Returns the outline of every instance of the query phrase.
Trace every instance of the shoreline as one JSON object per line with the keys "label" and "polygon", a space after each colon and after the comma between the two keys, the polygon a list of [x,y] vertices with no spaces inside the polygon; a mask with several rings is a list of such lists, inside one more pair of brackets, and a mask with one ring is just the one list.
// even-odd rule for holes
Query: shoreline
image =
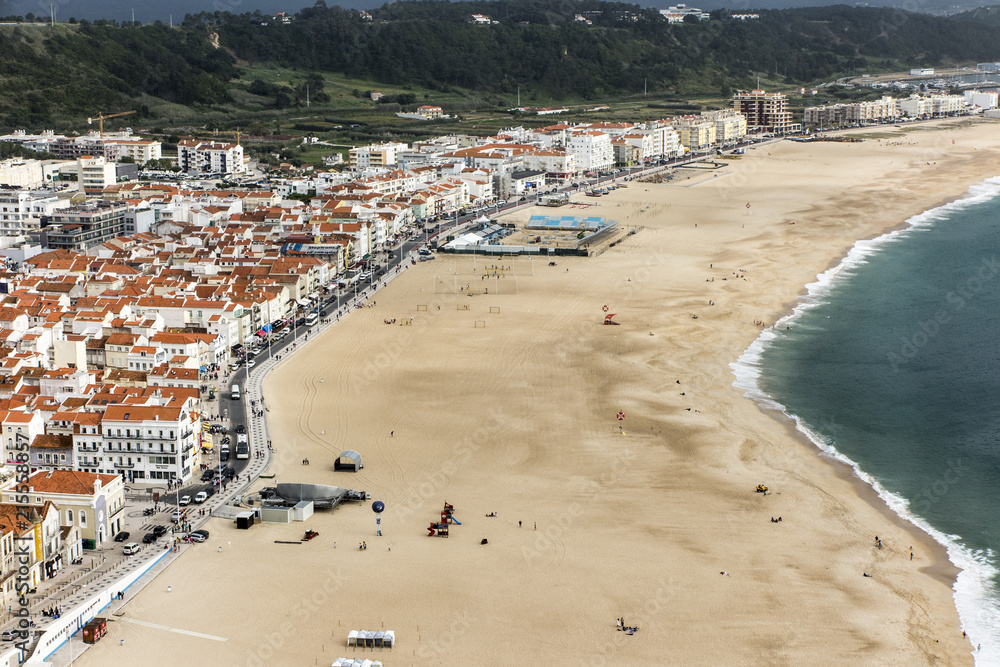
{"label": "shoreline", "polygon": [[[880,480],[838,450],[834,444],[825,445],[836,452],[836,456],[827,450],[800,428],[795,416],[777,399],[763,389],[759,382],[763,374],[763,358],[757,362],[758,375],[753,380],[754,389],[745,391],[744,397],[753,402],[763,414],[780,423],[791,437],[831,466],[841,478],[853,486],[858,496],[887,518],[892,524],[912,535],[914,543],[919,543],[934,556],[934,562],[918,569],[919,571],[951,588],[953,604],[960,617],[960,626],[969,642],[970,654],[976,655],[972,633],[980,628],[970,628],[962,623],[962,609],[959,605],[958,588],[960,575],[968,570],[952,560],[950,549],[969,549],[956,540],[941,541],[928,528],[944,537],[943,533],[930,525],[926,528],[917,522],[926,520],[914,514],[908,517],[895,508],[879,491]],[[821,284],[821,278],[829,272],[851,267],[851,253],[865,242],[891,242],[894,238],[919,229],[922,216],[936,217],[935,212],[946,207],[967,201],[974,203],[981,200],[982,194],[974,191],[977,186],[997,185],[998,175],[984,177],[966,186],[960,194],[943,199],[895,224],[857,240],[842,254],[817,275],[817,280],[804,285],[794,301],[784,304],[773,318],[774,326],[781,322],[794,322],[800,313],[798,309],[813,295],[809,285]],[[744,365],[743,358],[758,341],[766,348],[770,346],[770,341],[762,341],[764,330],[731,366]],[[883,488],[885,492],[905,502],[910,500]],[[1000,197],[1000,188],[994,188],[989,198]],[[749,395],[751,390],[763,395],[756,397]],[[738,377],[734,385],[743,390]],[[866,261],[871,254],[861,250]],[[831,277],[831,282],[837,281],[836,273]],[[862,478],[861,473],[866,475],[871,479]]]}

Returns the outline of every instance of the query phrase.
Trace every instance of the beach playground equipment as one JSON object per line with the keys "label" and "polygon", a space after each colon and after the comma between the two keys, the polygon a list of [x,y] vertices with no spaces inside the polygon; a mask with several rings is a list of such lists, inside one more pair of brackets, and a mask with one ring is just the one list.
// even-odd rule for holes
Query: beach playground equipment
{"label": "beach playground equipment", "polygon": [[756,492],[760,493],[764,493],[766,495],[768,488],[764,485],[762,484],[758,484],[756,488]]}
{"label": "beach playground equipment", "polygon": [[448,537],[449,533],[449,524],[462,525],[454,516],[454,506],[445,502],[441,514],[441,518],[440,522],[433,522],[429,524],[428,531],[428,536]]}
{"label": "beach playground equipment", "polygon": [[444,507],[441,514],[442,522],[449,523],[453,523],[457,525],[461,525],[461,523],[453,516],[454,512],[454,506],[445,502]]}
{"label": "beach playground equipment", "polygon": [[428,529],[428,536],[449,537],[449,528],[447,523],[430,522]]}
{"label": "beach playground equipment", "polygon": [[603,323],[605,325],[619,325],[620,323],[613,320],[617,313],[606,313]]}

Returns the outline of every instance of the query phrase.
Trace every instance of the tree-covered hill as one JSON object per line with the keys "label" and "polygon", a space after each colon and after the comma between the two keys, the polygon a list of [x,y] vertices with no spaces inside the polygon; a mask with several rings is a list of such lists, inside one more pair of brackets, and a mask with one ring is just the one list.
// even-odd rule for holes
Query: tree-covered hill
{"label": "tree-covered hill", "polygon": [[[977,21],[943,18],[891,9],[838,6],[806,9],[759,11],[759,20],[734,21],[725,10],[713,12],[711,21],[669,25],[656,11],[634,5],[587,0],[502,0],[393,2],[367,14],[324,4],[321,0],[286,23],[259,12],[239,14],[220,12],[187,15],[182,25],[118,25],[113,23],[0,26],[0,126],[41,128],[56,118],[92,116],[99,110],[140,109],[155,115],[158,103],[238,106],[248,99],[273,101],[277,107],[298,103],[299,93],[243,76],[246,71],[264,66],[289,68],[316,77],[326,71],[378,85],[417,86],[428,89],[474,91],[508,99],[518,91],[543,91],[548,99],[606,99],[643,93],[727,95],[731,89],[751,85],[758,73],[785,84],[808,84],[858,70],[872,71],[997,60],[1000,41],[994,28]],[[472,25],[471,14],[487,14],[492,20],[488,25]]]}
{"label": "tree-covered hill", "polygon": [[[321,5],[301,11],[292,23],[261,22],[254,15],[202,14],[187,18],[186,26],[217,29],[222,43],[240,58],[253,62],[270,61],[302,68],[343,72],[347,76],[394,83],[412,82],[427,86],[445,85],[510,93],[518,86],[545,86],[552,94],[592,97],[640,93],[645,85],[661,90],[682,86],[709,89],[746,83],[754,72],[774,72],[792,82],[809,82],[873,64],[912,66],[993,58],[1000,41],[994,31],[982,26],[892,9],[834,7],[759,12],[759,20],[733,21],[725,11],[713,12],[713,21],[670,25],[654,10],[593,0],[513,0],[458,2],[427,0],[420,2],[394,2],[371,12],[372,21],[356,12]],[[472,25],[471,14],[486,14],[495,22],[490,25]],[[590,19],[592,26],[577,20],[578,15]]]}

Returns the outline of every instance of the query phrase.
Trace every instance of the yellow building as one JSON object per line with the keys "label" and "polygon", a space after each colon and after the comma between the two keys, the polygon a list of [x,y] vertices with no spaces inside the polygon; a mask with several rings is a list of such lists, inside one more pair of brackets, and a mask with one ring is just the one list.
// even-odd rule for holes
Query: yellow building
{"label": "yellow building", "polygon": [[681,144],[692,151],[710,149],[716,142],[716,124],[699,116],[686,116],[674,119],[673,126],[679,135]]}

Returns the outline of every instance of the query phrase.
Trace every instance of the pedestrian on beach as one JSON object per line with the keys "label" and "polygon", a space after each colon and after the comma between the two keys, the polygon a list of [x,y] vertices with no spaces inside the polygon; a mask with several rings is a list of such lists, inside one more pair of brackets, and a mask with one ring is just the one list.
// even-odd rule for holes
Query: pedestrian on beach
{"label": "pedestrian on beach", "polygon": [[520,519],[519,521],[519,527],[523,526],[522,525],[522,521]]}

